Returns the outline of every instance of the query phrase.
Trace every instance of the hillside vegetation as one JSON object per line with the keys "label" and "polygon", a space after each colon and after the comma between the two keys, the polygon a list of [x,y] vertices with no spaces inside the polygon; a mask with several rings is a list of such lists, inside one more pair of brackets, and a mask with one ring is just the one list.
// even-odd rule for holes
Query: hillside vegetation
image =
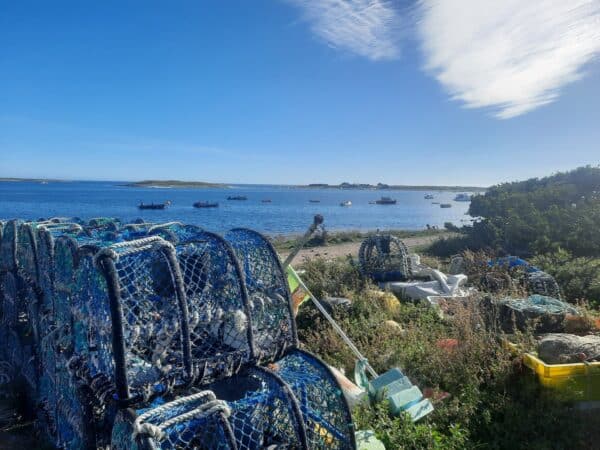
{"label": "hillside vegetation", "polygon": [[[335,317],[379,373],[397,365],[422,389],[435,393],[445,392],[450,396],[435,405],[435,412],[415,425],[406,417],[391,417],[385,404],[373,409],[365,407],[355,410],[354,417],[358,429],[373,429],[388,449],[577,449],[598,448],[600,415],[580,411],[555,393],[542,389],[518,356],[506,348],[490,299],[506,296],[523,297],[526,292],[509,290],[491,293],[486,287],[484,272],[467,272],[470,281],[480,292],[459,308],[452,317],[441,318],[432,308],[386,300],[377,294],[376,287],[362,277],[353,259],[329,261],[317,259],[306,262],[304,278],[317,297],[342,296],[352,299],[351,308],[334,310]],[[556,277],[564,298],[579,305],[589,323],[598,323],[600,296],[600,167],[583,167],[572,171],[543,178],[497,185],[473,199],[469,212],[481,219],[472,226],[452,230],[461,234],[434,242],[422,260],[429,266],[445,270],[449,255],[461,253],[467,258],[479,258],[478,268],[486,271],[488,258],[508,254],[523,256]],[[306,347],[323,357],[328,363],[352,373],[355,358],[316,309],[309,304],[303,306],[298,317],[299,336]],[[509,337],[529,348],[534,342],[533,329]],[[450,347],[446,345],[450,340],[457,344]]]}
{"label": "hillside vegetation", "polygon": [[542,178],[536,178],[518,182],[500,184],[489,189],[485,195],[474,196],[468,213],[482,219],[471,226],[461,228],[462,236],[438,241],[431,247],[431,253],[440,256],[446,256],[466,250],[484,250],[499,254],[512,254],[532,258],[535,263],[555,276],[563,288],[565,296],[570,300],[585,299],[600,304],[600,205],[600,167],[588,166]]}

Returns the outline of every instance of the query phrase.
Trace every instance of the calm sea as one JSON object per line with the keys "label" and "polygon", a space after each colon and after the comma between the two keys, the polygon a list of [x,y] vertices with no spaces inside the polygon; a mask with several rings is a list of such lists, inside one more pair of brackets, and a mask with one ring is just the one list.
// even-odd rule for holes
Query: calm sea
{"label": "calm sea", "polygon": [[[354,230],[397,229],[416,230],[425,228],[427,224],[441,226],[448,221],[463,226],[469,218],[466,214],[468,203],[452,201],[456,193],[446,192],[347,190],[298,188],[268,185],[238,185],[226,188],[192,189],[125,187],[121,182],[51,182],[44,184],[33,182],[0,182],[0,219],[19,218],[30,220],[58,216],[74,216],[86,219],[102,216],[117,217],[128,222],[138,218],[153,222],[179,221],[198,225],[208,230],[221,232],[234,227],[249,227],[269,234],[290,234],[304,231],[311,222],[314,214],[319,213],[325,216],[325,227],[330,230]],[[166,210],[139,210],[136,205],[140,202],[162,202],[170,199],[172,205]],[[198,200],[219,202],[219,208],[197,209],[191,205]],[[389,196],[398,200],[396,205],[369,204],[381,196]],[[229,201],[225,199],[231,195],[242,195],[248,197],[248,201]],[[452,203],[452,208],[443,209],[431,202]],[[348,200],[352,202],[351,207],[341,207],[340,202]],[[428,192],[434,195],[434,200],[423,199]],[[320,200],[320,203],[309,203],[310,199]],[[263,203],[267,198],[272,202]]]}

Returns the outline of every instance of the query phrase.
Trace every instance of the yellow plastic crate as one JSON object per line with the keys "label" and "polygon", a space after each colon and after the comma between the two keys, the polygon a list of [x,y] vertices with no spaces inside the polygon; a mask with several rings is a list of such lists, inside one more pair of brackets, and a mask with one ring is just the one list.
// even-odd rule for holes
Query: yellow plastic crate
{"label": "yellow plastic crate", "polygon": [[563,364],[547,364],[531,353],[523,353],[523,364],[531,369],[537,376],[541,385],[556,391],[567,400],[580,401],[600,401],[600,362]]}

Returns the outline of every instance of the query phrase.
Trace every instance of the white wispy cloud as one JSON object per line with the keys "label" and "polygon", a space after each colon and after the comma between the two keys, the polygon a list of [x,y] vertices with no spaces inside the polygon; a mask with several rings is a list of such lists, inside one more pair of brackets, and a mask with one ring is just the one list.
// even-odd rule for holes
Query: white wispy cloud
{"label": "white wispy cloud", "polygon": [[462,102],[469,108],[490,108],[497,117],[505,119],[517,116],[554,101],[558,96],[562,87],[582,77],[586,65],[600,53],[600,0],[419,0],[420,15],[417,30],[426,59],[426,69],[440,82],[453,98]]}
{"label": "white wispy cloud", "polygon": [[395,9],[385,0],[287,0],[291,3],[301,7],[304,11],[306,20],[311,24],[311,28],[314,33],[332,47],[343,50],[374,60],[388,60],[397,58],[399,54],[398,32],[400,23],[400,18]]}

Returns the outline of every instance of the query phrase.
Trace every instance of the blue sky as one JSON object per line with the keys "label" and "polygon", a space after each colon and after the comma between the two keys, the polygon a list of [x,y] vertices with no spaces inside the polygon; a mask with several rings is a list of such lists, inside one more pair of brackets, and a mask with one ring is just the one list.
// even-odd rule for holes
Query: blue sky
{"label": "blue sky", "polygon": [[125,180],[154,178],[256,183],[362,182],[404,184],[466,184],[483,185],[535,176],[600,162],[600,2],[596,0],[518,0],[432,0],[387,2],[382,0],[126,1],[32,1],[0,2],[0,176]]}

